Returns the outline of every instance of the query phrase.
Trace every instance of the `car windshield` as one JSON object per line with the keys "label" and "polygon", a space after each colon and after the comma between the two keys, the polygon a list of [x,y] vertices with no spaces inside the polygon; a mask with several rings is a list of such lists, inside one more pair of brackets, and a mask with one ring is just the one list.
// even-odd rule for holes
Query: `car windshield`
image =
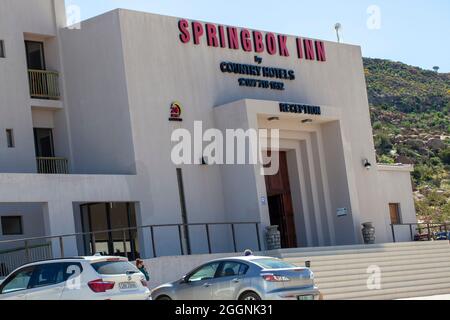
{"label": "car windshield", "polygon": [[294,265],[286,262],[282,260],[270,258],[266,258],[268,259],[258,259],[251,261],[266,269],[281,269],[296,268],[298,267]]}
{"label": "car windshield", "polygon": [[128,272],[133,272],[138,273],[139,271],[134,265],[127,261],[103,261],[101,262],[93,263],[92,266],[98,274],[105,275],[112,275],[125,274]]}

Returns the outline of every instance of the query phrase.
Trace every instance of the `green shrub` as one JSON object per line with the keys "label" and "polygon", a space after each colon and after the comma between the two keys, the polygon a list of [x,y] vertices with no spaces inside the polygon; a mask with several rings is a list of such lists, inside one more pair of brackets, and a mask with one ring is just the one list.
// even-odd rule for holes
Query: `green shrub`
{"label": "green shrub", "polygon": [[445,165],[450,165],[450,148],[447,148],[443,150],[439,153],[439,156],[442,161]]}

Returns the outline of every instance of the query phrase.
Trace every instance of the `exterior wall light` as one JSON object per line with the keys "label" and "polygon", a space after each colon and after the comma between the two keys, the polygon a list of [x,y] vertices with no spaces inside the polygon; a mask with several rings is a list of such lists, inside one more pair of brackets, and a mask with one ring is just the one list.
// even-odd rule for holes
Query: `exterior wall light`
{"label": "exterior wall light", "polygon": [[303,124],[310,123],[314,122],[313,121],[312,119],[305,119],[301,121]]}
{"label": "exterior wall light", "polygon": [[372,164],[370,163],[368,159],[365,159],[364,161],[364,165],[365,169],[370,170],[372,168]]}

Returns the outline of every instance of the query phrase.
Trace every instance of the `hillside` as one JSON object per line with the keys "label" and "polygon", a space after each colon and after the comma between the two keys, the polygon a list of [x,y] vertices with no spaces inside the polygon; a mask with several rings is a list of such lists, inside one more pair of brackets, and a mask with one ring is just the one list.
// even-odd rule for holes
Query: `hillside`
{"label": "hillside", "polygon": [[374,136],[379,163],[395,163],[414,164],[413,182],[417,212],[420,220],[439,222],[450,221],[450,74],[443,74],[414,67],[398,62],[394,62],[386,60],[365,58],[364,62]]}

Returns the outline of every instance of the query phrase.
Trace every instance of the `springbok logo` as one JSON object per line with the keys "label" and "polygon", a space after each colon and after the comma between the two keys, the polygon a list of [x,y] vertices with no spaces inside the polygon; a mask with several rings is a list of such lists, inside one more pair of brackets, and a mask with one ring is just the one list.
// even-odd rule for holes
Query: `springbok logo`
{"label": "springbok logo", "polygon": [[172,103],[170,107],[170,116],[169,121],[182,121],[182,117],[181,119],[183,109],[181,103],[180,103],[176,101]]}

